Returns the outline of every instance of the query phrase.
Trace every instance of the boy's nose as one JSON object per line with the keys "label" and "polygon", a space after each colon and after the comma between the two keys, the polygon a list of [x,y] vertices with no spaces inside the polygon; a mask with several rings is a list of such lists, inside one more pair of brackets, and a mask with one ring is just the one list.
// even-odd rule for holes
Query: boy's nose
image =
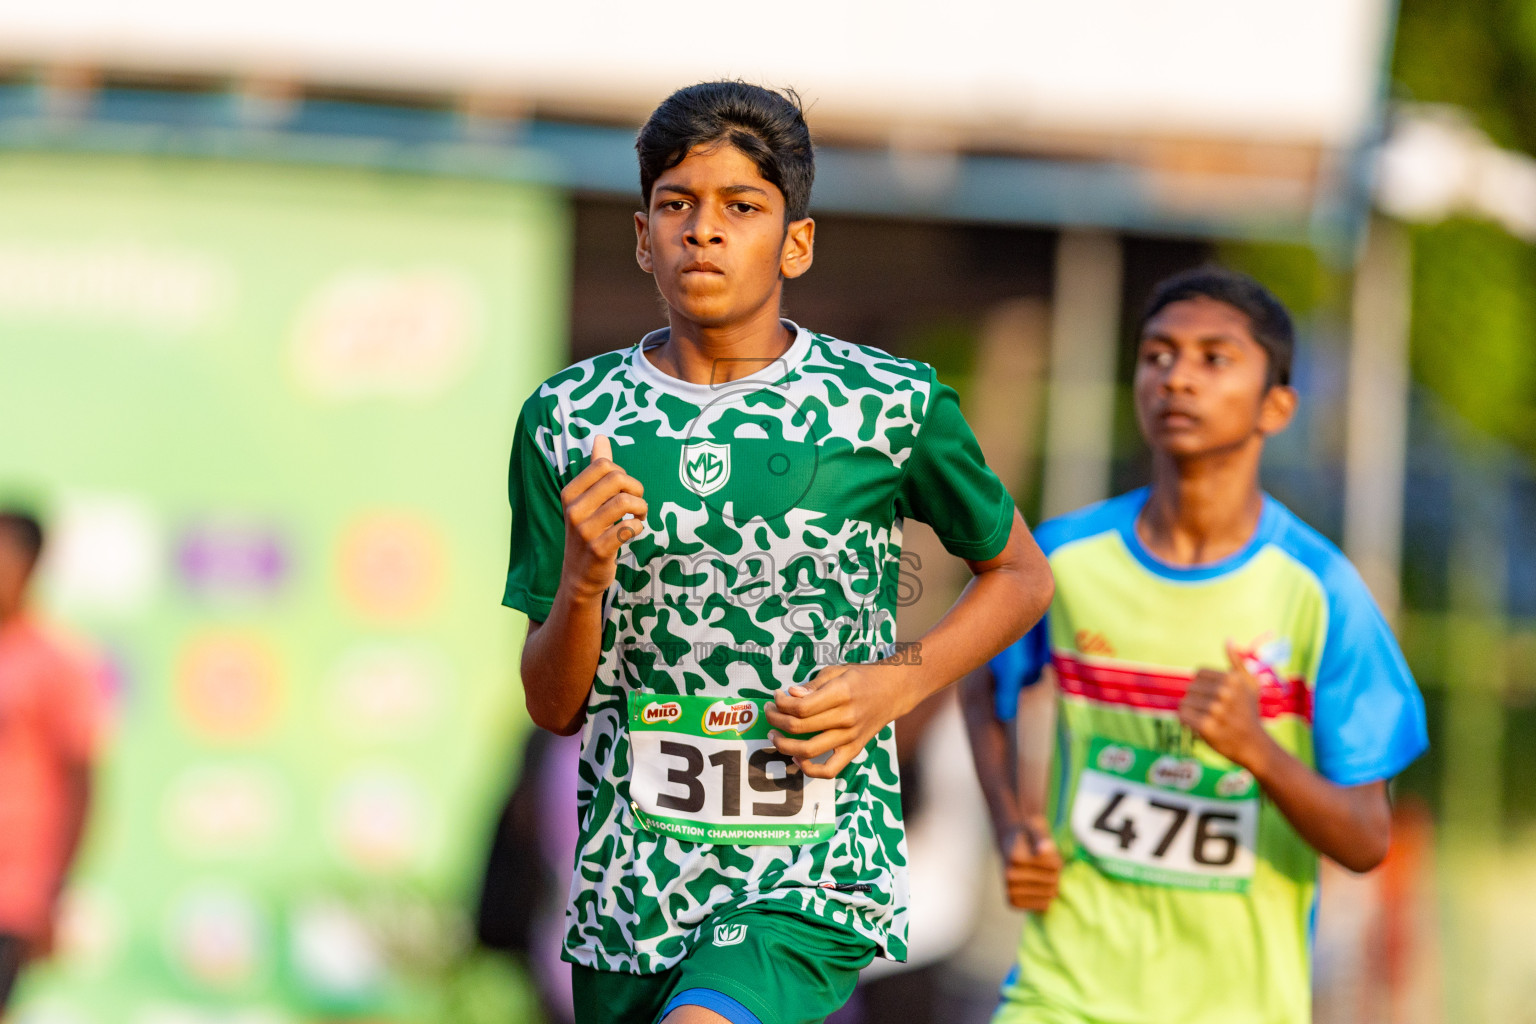
{"label": "boy's nose", "polygon": [[1194,379],[1193,368],[1189,359],[1177,356],[1164,374],[1163,385],[1169,391],[1186,391],[1191,390]]}
{"label": "boy's nose", "polygon": [[698,245],[709,245],[718,244],[723,241],[723,234],[711,218],[702,210],[691,222],[685,236],[688,243]]}

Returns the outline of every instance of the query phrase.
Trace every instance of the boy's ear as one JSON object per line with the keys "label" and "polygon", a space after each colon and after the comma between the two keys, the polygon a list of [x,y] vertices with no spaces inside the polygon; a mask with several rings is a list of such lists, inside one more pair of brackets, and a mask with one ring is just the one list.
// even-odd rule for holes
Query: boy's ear
{"label": "boy's ear", "polygon": [[1269,388],[1262,399],[1259,420],[1259,431],[1266,436],[1278,434],[1287,428],[1294,416],[1298,402],[1298,395],[1295,389],[1287,385],[1276,385]]}
{"label": "boy's ear", "polygon": [[814,256],[814,236],[815,224],[813,219],[807,217],[788,224],[781,253],[781,275],[786,279],[793,279],[802,275],[811,267]]}
{"label": "boy's ear", "polygon": [[648,214],[637,210],[634,215],[637,239],[636,258],[639,265],[647,274],[654,274],[654,269],[648,227]]}

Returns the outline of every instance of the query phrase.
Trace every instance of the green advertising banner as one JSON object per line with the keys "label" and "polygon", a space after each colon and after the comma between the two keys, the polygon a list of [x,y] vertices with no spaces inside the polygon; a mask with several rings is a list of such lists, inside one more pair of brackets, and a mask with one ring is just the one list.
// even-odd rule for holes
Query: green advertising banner
{"label": "green advertising banner", "polygon": [[524,722],[516,676],[517,619],[499,607],[506,553],[505,463],[518,405],[563,353],[571,229],[560,196],[540,188],[363,171],[153,158],[0,153],[0,493],[41,501],[51,529],[41,604],[99,654],[112,715],[87,846],[66,900],[57,959],[25,977],[16,1018],[29,1024],[174,1024],[445,1020],[444,981],[467,942],[468,912]]}

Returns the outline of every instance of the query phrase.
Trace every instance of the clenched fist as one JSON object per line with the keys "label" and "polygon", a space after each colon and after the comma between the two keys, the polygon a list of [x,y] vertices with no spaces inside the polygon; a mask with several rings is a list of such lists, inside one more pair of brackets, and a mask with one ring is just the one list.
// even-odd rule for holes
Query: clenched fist
{"label": "clenched fist", "polygon": [[1251,768],[1270,740],[1262,726],[1258,700],[1260,684],[1247,667],[1242,655],[1232,642],[1228,640],[1227,649],[1230,667],[1227,671],[1205,668],[1198,670],[1178,708],[1178,719],[1217,752],[1242,767]]}
{"label": "clenched fist", "polygon": [[[793,757],[798,768],[813,778],[834,778],[856,757],[884,726],[904,712],[897,699],[902,695],[899,675],[888,665],[878,663],[830,665],[804,684],[797,684],[776,692],[774,703],[766,706],[766,717],[775,730],[770,735],[778,751]],[[795,739],[786,734],[813,734],[808,739]]]}
{"label": "clenched fist", "polygon": [[604,594],[615,577],[618,549],[644,529],[648,506],[643,499],[643,486],[613,461],[611,441],[605,436],[599,435],[594,438],[591,463],[560,491],[566,529],[562,574],[567,584],[583,597],[596,598]]}
{"label": "clenched fist", "polygon": [[1010,904],[1016,908],[1043,913],[1057,894],[1063,865],[1063,860],[1053,841],[1048,824],[1042,815],[1034,815],[1019,828],[1001,838],[1000,844],[1004,862],[1004,879]]}

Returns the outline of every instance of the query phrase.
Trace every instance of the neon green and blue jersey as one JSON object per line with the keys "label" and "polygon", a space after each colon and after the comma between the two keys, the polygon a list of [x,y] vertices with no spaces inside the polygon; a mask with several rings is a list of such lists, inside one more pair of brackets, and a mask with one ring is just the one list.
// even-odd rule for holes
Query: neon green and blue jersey
{"label": "neon green and blue jersey", "polygon": [[1263,726],[1286,750],[1336,784],[1351,786],[1392,778],[1427,748],[1423,701],[1399,648],[1359,575],[1336,547],[1267,495],[1256,532],[1245,548],[1220,561],[1186,568],[1163,563],[1145,549],[1133,527],[1149,493],[1144,488],[1041,525],[1035,534],[1056,575],[1056,595],[1043,622],[992,661],[997,715],[1011,721],[1022,689],[1053,667],[1061,698],[1049,804],[1056,840],[1066,861],[1059,897],[1046,913],[1026,918],[1017,969],[1007,983],[997,1021],[1225,1024],[1304,1024],[1310,1020],[1310,944],[1318,856],[1247,775],[1177,723],[1177,706],[1198,668],[1228,669],[1227,640],[1233,640],[1259,683]]}

